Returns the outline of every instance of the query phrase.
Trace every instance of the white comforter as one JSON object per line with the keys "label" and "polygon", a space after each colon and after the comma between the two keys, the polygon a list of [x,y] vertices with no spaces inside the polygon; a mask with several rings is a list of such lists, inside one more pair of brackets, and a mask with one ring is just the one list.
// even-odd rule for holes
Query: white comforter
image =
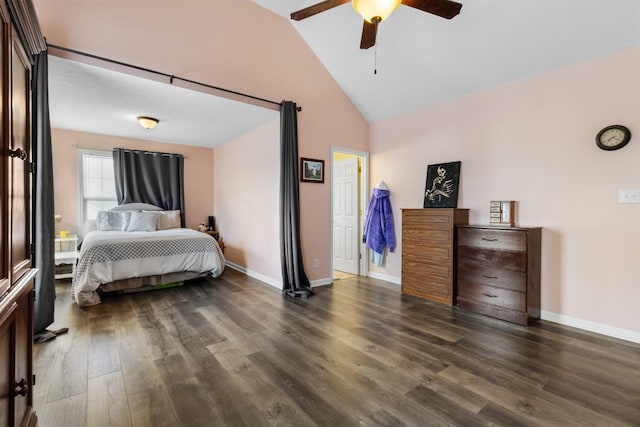
{"label": "white comforter", "polygon": [[77,267],[73,280],[73,294],[77,304],[81,306],[100,304],[100,298],[95,291],[102,284],[124,279],[179,272],[209,273],[212,277],[217,277],[222,273],[225,263],[224,257],[215,239],[211,235],[185,228],[147,232],[93,231],[87,234],[83,242]]}

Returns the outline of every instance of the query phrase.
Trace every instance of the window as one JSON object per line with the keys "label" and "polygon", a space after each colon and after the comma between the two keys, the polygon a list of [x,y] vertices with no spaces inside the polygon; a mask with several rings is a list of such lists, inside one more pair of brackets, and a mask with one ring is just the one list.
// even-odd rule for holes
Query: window
{"label": "window", "polygon": [[91,224],[94,224],[98,211],[105,210],[117,206],[114,172],[113,159],[111,151],[79,150],[79,203],[79,230],[83,231],[82,235],[94,228]]}

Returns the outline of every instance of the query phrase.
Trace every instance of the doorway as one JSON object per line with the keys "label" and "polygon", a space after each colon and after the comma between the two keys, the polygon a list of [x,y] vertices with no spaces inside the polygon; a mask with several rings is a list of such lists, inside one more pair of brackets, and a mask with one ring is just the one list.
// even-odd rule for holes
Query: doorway
{"label": "doorway", "polygon": [[364,219],[368,202],[365,196],[368,192],[368,153],[336,147],[331,148],[331,231],[331,260],[332,266],[331,270],[333,281],[368,274],[368,266],[365,246],[362,242]]}

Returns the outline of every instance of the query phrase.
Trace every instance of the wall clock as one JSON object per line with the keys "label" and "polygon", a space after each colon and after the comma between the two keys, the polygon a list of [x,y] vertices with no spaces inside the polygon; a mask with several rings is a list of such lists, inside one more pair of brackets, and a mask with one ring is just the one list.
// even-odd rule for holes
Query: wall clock
{"label": "wall clock", "polygon": [[602,129],[596,136],[596,143],[598,147],[604,150],[616,150],[622,148],[630,141],[631,133],[627,127],[620,125],[611,125]]}

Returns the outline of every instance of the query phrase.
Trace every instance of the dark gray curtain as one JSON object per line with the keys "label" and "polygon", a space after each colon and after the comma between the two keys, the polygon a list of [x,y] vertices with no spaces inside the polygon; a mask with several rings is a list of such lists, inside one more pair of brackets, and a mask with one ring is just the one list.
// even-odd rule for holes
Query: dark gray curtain
{"label": "dark gray curtain", "polygon": [[185,227],[184,212],[184,186],[183,182],[184,170],[184,157],[178,154],[162,153],[115,148],[113,152],[116,192],[118,204],[137,202],[141,202],[153,204],[167,210],[180,210],[182,227]]}
{"label": "dark gray curtain", "polygon": [[55,234],[54,211],[53,172],[48,92],[48,62],[47,51],[34,55],[35,64],[33,72],[32,93],[32,155],[34,166],[33,199],[33,222],[34,266],[39,270],[35,280],[36,297],[34,303],[34,335],[43,333],[54,320],[55,289],[54,239]]}
{"label": "dark gray curtain", "polygon": [[280,181],[281,257],[283,284],[283,294],[293,297],[301,297],[305,298],[312,293],[310,283],[305,272],[303,263],[300,239],[300,220],[298,166],[297,108],[295,103],[288,101],[283,101],[280,108],[281,120]]}

